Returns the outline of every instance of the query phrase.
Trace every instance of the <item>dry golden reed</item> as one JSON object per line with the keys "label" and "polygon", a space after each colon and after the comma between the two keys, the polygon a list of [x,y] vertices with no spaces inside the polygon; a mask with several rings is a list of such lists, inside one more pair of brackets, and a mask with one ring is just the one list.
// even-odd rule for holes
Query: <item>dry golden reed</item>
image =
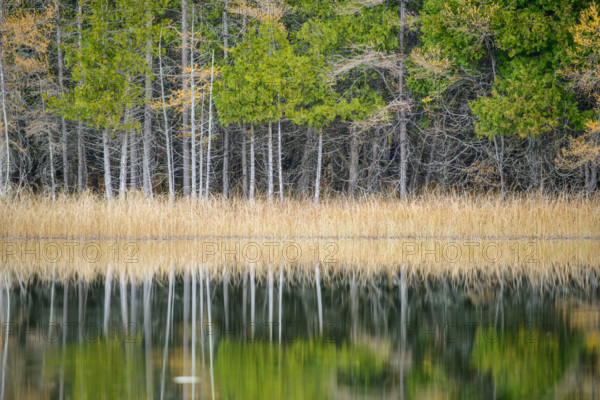
{"label": "dry golden reed", "polygon": [[87,194],[77,197],[62,196],[54,203],[47,197],[24,195],[15,200],[0,200],[0,235],[6,238],[27,238],[168,239],[221,237],[236,238],[429,238],[600,238],[600,195],[589,198],[564,196],[560,197],[530,196],[514,197],[504,200],[494,196],[426,196],[405,201],[377,198],[358,200],[333,199],[316,205],[309,201],[287,200],[283,205],[261,201],[227,200],[215,198],[205,201],[180,199],[171,204],[163,198],[151,200],[137,194],[122,200],[107,201],[95,195]]}
{"label": "dry golden reed", "polygon": [[213,279],[237,279],[253,267],[258,279],[264,279],[269,271],[283,269],[286,277],[313,280],[317,265],[324,280],[338,276],[396,276],[403,269],[410,280],[439,279],[466,285],[487,282],[534,280],[550,286],[586,285],[600,276],[600,198],[524,196],[503,200],[493,196],[428,196],[404,201],[376,198],[357,200],[333,199],[317,206],[309,201],[287,200],[283,205],[261,201],[226,200],[214,198],[204,202],[181,198],[173,203],[162,198],[151,200],[137,194],[122,200],[107,201],[91,194],[76,197],[60,196],[54,204],[49,198],[26,195],[12,201],[0,200],[0,274],[14,283],[50,279],[91,281],[108,275],[122,275],[132,280],[166,276],[172,269],[179,274],[194,269],[204,269]]}

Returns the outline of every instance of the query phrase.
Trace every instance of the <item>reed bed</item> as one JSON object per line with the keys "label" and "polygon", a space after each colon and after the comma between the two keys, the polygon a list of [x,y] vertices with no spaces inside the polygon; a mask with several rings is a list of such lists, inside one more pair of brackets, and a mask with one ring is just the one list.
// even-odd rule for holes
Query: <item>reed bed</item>
{"label": "reed bed", "polygon": [[107,201],[93,194],[85,194],[77,197],[60,196],[54,204],[47,196],[22,195],[15,199],[0,199],[0,235],[6,238],[147,239],[220,238],[448,238],[461,239],[473,238],[484,239],[521,238],[549,239],[600,238],[600,195],[589,198],[570,196],[516,196],[503,200],[496,196],[455,195],[441,196],[425,196],[405,201],[381,198],[368,198],[360,200],[330,199],[317,206],[309,201],[287,199],[282,205],[261,200],[254,202],[213,198],[207,201],[180,199],[171,203],[163,198],[151,200],[137,194],[122,200]]}
{"label": "reed bed", "polygon": [[409,280],[445,280],[459,285],[527,280],[558,286],[588,286],[600,278],[600,197],[575,197],[515,196],[504,200],[494,196],[425,196],[405,201],[380,198],[368,198],[360,200],[331,199],[317,206],[310,201],[286,200],[284,204],[213,198],[207,201],[180,199],[172,203],[162,198],[152,200],[136,194],[121,200],[107,201],[90,193],[76,197],[60,196],[54,204],[49,198],[31,195],[0,200],[0,274],[14,284],[54,279],[94,281],[109,275],[121,275],[134,282],[154,276],[161,279],[173,270],[179,274],[198,268],[206,270],[213,279],[240,279],[252,267],[258,280],[265,279],[269,270],[278,271],[282,267],[285,274],[296,281],[313,280],[318,265],[322,279],[385,276],[395,280],[403,270]]}

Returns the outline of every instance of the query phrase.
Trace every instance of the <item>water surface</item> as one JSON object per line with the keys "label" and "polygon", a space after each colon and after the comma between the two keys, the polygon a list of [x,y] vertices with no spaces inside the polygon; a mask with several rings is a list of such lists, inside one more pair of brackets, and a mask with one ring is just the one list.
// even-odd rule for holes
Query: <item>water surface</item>
{"label": "water surface", "polygon": [[291,282],[277,271],[260,281],[248,273],[225,283],[189,275],[175,277],[171,287],[169,277],[134,284],[117,278],[109,281],[31,284],[3,291],[0,315],[2,326],[2,394],[4,399],[289,399],[600,399],[600,301],[596,293],[564,290],[550,291],[533,286],[457,289],[440,282],[416,282],[409,284],[399,278],[384,277],[363,282],[353,278]]}

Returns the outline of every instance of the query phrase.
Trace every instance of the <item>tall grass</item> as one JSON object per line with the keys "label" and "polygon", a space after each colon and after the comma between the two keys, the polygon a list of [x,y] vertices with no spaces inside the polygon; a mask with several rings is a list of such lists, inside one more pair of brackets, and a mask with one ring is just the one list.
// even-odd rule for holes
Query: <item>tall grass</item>
{"label": "tall grass", "polygon": [[171,204],[164,199],[149,200],[140,195],[134,195],[122,200],[107,201],[94,195],[86,194],[78,197],[60,196],[54,204],[49,197],[23,195],[15,200],[0,200],[0,235],[6,238],[96,238],[162,239],[224,237],[281,238],[433,238],[541,238],[552,239],[600,237],[600,197],[571,197],[517,196],[504,200],[494,196],[426,196],[403,202],[396,200],[373,198],[359,200],[333,199],[316,206],[310,201],[287,200],[283,205],[258,201],[213,199],[201,202],[182,198]]}
{"label": "tall grass", "polygon": [[[333,199],[316,206],[310,201],[287,200],[284,204],[215,199],[204,202],[182,199],[172,203],[164,199],[150,200],[137,195],[121,200],[107,201],[93,195],[86,194],[78,197],[59,197],[55,203],[46,197],[22,196],[14,201],[0,200],[0,273],[14,282],[26,282],[32,279],[83,279],[88,282],[105,276],[109,270],[138,281],[149,276],[165,277],[172,269],[179,273],[196,268],[207,268],[214,279],[219,279],[226,265],[228,279],[239,279],[251,264],[255,266],[257,278],[263,279],[269,269],[283,267],[286,275],[295,279],[314,279],[315,264],[322,265],[323,279],[339,276],[396,276],[403,269],[411,280],[441,279],[460,284],[529,280],[559,286],[575,284],[585,288],[600,278],[600,198],[523,196],[503,200],[492,196],[426,196],[404,202],[378,198],[358,200]],[[285,245],[301,250],[299,256],[282,255]],[[244,249],[248,246],[250,253],[260,253],[257,261],[252,261]],[[62,256],[54,257],[58,248]],[[90,246],[86,255],[82,248]]]}

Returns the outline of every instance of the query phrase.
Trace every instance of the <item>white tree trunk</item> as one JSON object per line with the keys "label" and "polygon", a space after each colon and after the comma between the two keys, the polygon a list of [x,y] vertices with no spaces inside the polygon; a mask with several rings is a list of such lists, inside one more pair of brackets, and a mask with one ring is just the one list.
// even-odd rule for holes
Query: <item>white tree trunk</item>
{"label": "white tree trunk", "polygon": [[[57,23],[56,30],[56,42],[58,54],[57,55],[58,78],[59,88],[59,92],[62,96],[64,85],[64,68],[62,50],[62,37],[60,23],[60,1],[55,0],[55,15]],[[68,166],[67,137],[66,122],[64,117],[61,117],[61,127],[62,151],[65,192],[68,191]],[[53,155],[51,152],[51,159]]]}
{"label": "white tree trunk", "polygon": [[[183,196],[189,196],[191,191],[190,178],[190,146],[188,129],[189,121],[189,108],[184,104],[182,115],[183,139],[182,137],[183,153]],[[182,13],[181,15],[182,21],[182,61],[181,66],[183,75],[182,88],[185,92],[187,88],[189,76],[187,71],[188,63],[188,51],[187,47],[188,35],[188,0],[181,0]]]}
{"label": "white tree trunk", "polygon": [[254,201],[255,187],[255,148],[254,125],[252,122],[251,126],[250,141],[250,174],[249,191],[249,195],[250,201]]}
{"label": "white tree trunk", "polygon": [[208,133],[208,145],[207,149],[206,172],[206,183],[205,192],[206,198],[208,201],[208,197],[210,188],[210,178],[211,156],[211,145],[213,124],[212,111],[213,90],[214,74],[214,49],[212,53],[211,74],[210,90],[209,101],[209,110]]}
{"label": "white tree trunk", "polygon": [[[400,121],[400,180],[399,184],[400,188],[400,199],[406,199],[407,193],[407,168],[408,164],[407,149],[407,136],[406,127],[407,129],[406,113],[402,107],[399,117]],[[400,48],[401,56],[399,70],[399,97],[401,101],[404,99],[404,56],[405,12],[405,0],[401,0],[400,33]]]}
{"label": "white tree trunk", "polygon": [[171,145],[170,134],[168,126],[168,121],[166,109],[164,86],[164,77],[162,67],[161,47],[162,35],[162,29],[161,27],[159,42],[159,67],[161,90],[162,107],[164,120],[164,130],[166,146],[167,164],[168,179],[169,193],[169,198],[171,202],[174,200],[175,193],[174,190],[174,182],[171,151]]}
{"label": "white tree trunk", "polygon": [[351,130],[350,146],[349,177],[349,192],[353,197],[356,193],[358,181],[359,145],[358,134],[355,130]]}
{"label": "white tree trunk", "polygon": [[268,163],[267,167],[268,171],[268,189],[267,196],[268,202],[272,202],[273,200],[274,185],[273,178],[273,156],[272,133],[272,123],[273,122],[269,121],[268,132]]}
{"label": "white tree trunk", "polygon": [[77,129],[77,142],[78,164],[78,193],[82,193],[86,186],[85,161],[85,153],[83,131],[83,127],[81,121],[82,120],[78,120]]}
{"label": "white tree trunk", "polygon": [[[84,151],[83,130],[82,122],[78,118],[77,129],[77,140],[78,162],[78,192],[80,193],[84,190],[85,184],[84,180],[85,168],[85,155]],[[78,16],[77,20],[78,36],[78,48],[81,49],[82,47],[82,33],[81,35],[82,23],[81,19],[82,17],[82,13],[81,0],[78,3],[78,8],[77,12]],[[80,86],[83,85],[82,79],[80,79],[79,84]],[[67,187],[66,181],[64,186]],[[66,137],[66,134],[63,136]]]}
{"label": "white tree trunk", "polygon": [[[151,51],[152,43],[152,39],[150,36],[146,42],[146,65],[147,69],[145,77],[144,121],[143,134],[142,174],[143,188],[145,196],[152,198],[153,197],[150,167],[150,158],[152,130],[152,111],[151,107],[152,97],[152,83],[151,79],[152,65],[153,64]],[[146,28],[149,29],[152,23],[151,11],[147,9],[147,17]]]}
{"label": "white tree trunk", "polygon": [[53,148],[52,137],[52,133],[49,133],[48,139],[49,149],[49,153],[50,161],[49,159],[50,167],[51,191],[52,198],[53,204],[56,200],[56,191],[55,178],[54,163]]}
{"label": "white tree trunk", "polygon": [[196,143],[195,132],[196,128],[195,119],[195,93],[194,70],[195,66],[194,59],[194,21],[195,15],[193,5],[192,7],[191,39],[190,42],[190,94],[191,106],[190,110],[191,116],[191,126],[190,130],[191,136],[191,196],[195,198],[197,190],[197,181],[196,170],[197,166],[196,151]]}
{"label": "white tree trunk", "polygon": [[113,198],[112,182],[111,175],[110,157],[109,140],[109,134],[106,129],[103,134],[103,146],[104,168],[105,195],[108,200]]}
{"label": "white tree trunk", "polygon": [[126,193],[127,187],[126,182],[127,184],[127,166],[128,144],[128,135],[125,131],[122,136],[121,151],[120,167],[119,184],[119,197],[124,198]]}
{"label": "white tree trunk", "polygon": [[247,137],[246,126],[244,125],[242,129],[243,130],[242,141],[242,160],[241,158],[242,166],[242,186],[243,196],[246,200],[248,197],[248,178],[247,155]]}
{"label": "white tree trunk", "polygon": [[283,174],[282,171],[282,138],[281,123],[281,119],[278,122],[278,169],[279,191],[279,195],[281,204],[283,204],[284,200]]}
{"label": "white tree trunk", "polygon": [[228,199],[229,195],[229,137],[229,132],[226,127],[222,127],[223,131],[223,174],[222,178],[223,190],[223,196]]}
{"label": "white tree trunk", "polygon": [[139,163],[138,158],[138,138],[134,129],[129,132],[130,169],[130,190],[132,193],[137,189],[138,185],[138,167]]}
{"label": "white tree trunk", "polygon": [[203,193],[204,185],[203,187],[204,179],[204,151],[203,147],[204,133],[204,118],[205,112],[204,114],[205,93],[203,89],[202,100],[201,115],[200,119],[201,121],[200,125],[199,150],[199,158],[198,162],[199,166],[198,175],[199,182],[198,187],[198,195],[199,199],[203,199]]}
{"label": "white tree trunk", "polygon": [[[6,189],[10,186],[10,144],[8,130],[8,122],[6,102],[6,89],[4,75],[4,50],[0,39],[0,89],[2,104],[2,112],[4,136],[4,152],[3,156],[5,163],[5,170],[2,178],[0,178],[0,194],[3,194]],[[2,10],[0,5],[0,27],[2,24],[3,19],[2,16]],[[0,175],[2,172],[2,167],[0,167]]]}
{"label": "white tree trunk", "polygon": [[[226,199],[229,195],[229,132],[226,127],[224,127],[223,138],[223,173],[222,177],[223,191],[223,195]],[[229,36],[227,11],[228,5],[228,0],[224,0],[223,19],[223,33],[224,55],[224,59],[227,63],[228,55],[228,50],[229,44],[228,40]]]}
{"label": "white tree trunk", "polygon": [[315,187],[315,191],[314,200],[317,205],[319,203],[320,189],[321,174],[322,166],[322,153],[323,133],[319,131],[318,136],[318,144],[317,163],[316,170]]}

